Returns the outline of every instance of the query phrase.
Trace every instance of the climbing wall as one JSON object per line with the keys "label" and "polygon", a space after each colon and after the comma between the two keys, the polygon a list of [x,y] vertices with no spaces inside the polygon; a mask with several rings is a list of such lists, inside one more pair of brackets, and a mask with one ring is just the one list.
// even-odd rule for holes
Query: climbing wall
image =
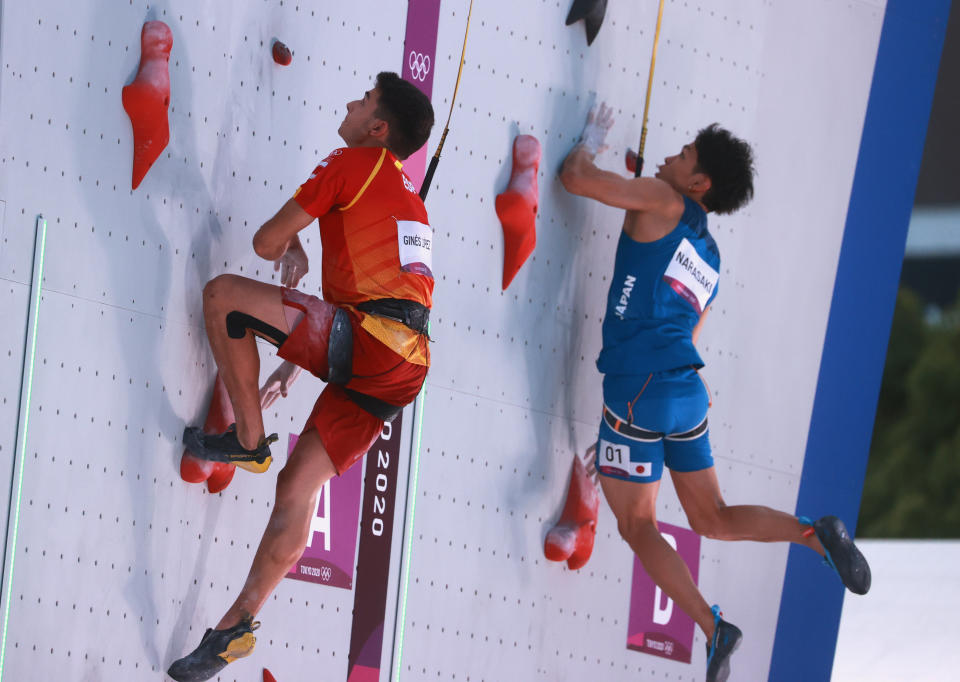
{"label": "climbing wall", "polygon": [[[244,578],[272,504],[276,473],[286,456],[282,447],[273,470],[261,477],[239,472],[226,490],[216,496],[178,477],[184,423],[202,423],[214,372],[202,325],[200,292],[205,281],[225,271],[277,282],[272,266],[252,254],[251,237],[340,140],[335,133],[348,101],[361,97],[379,69],[400,70],[406,8],[397,2],[373,12],[362,4],[131,2],[94,9],[81,3],[3,3],[0,198],[5,201],[0,276],[5,325],[0,363],[4,480],[13,469],[12,462],[36,215],[48,219],[44,277],[15,552],[9,535],[3,600],[9,601],[2,679],[157,680],[172,660],[191,650],[231,603]],[[260,616],[265,624],[252,662],[230,668],[221,679],[259,679],[259,666],[269,667],[280,680],[302,679],[309,671],[346,671],[354,592],[286,579]],[[150,19],[162,20],[172,29],[170,143],[137,190],[131,193],[132,126],[121,105],[121,90],[138,72],[141,25]],[[266,415],[267,428],[286,438],[300,431],[321,383],[306,377]],[[315,267],[300,288],[319,292],[319,238],[307,235]],[[296,52],[289,68],[276,65],[269,52],[275,36]],[[276,366],[269,346],[263,347],[264,376]]]}
{"label": "climbing wall", "polygon": [[[5,623],[0,679],[153,680],[217,621],[240,587],[270,510],[277,465],[261,477],[239,472],[226,491],[214,495],[178,476],[182,426],[202,420],[214,371],[201,323],[200,292],[205,281],[225,271],[277,282],[271,266],[253,256],[251,236],[339,140],[334,133],[349,100],[362,96],[376,72],[407,64],[407,2],[308,3],[286,0],[233,3],[132,0],[96,10],[77,2],[2,3],[0,46],[0,298],[7,323],[0,337],[0,465],[12,480],[2,595]],[[466,62],[443,158],[427,199],[436,249],[433,366],[418,406],[404,413],[380,680],[702,680],[704,640],[697,634],[689,663],[626,648],[634,560],[602,502],[594,557],[578,572],[543,559],[542,538],[560,514],[573,456],[595,440],[602,397],[594,360],[622,213],[566,194],[555,177],[594,100],[605,99],[617,118],[599,165],[623,172],[623,151],[638,142],[657,2],[611,2],[597,40],[587,48],[582,25],[564,27],[569,1],[477,2],[473,11]],[[710,433],[727,502],[765,504],[792,511],[796,503],[827,320],[886,2],[732,0],[709,2],[666,2],[646,149],[647,174],[714,120],[752,142],[758,158],[757,199],[737,216],[710,218],[723,258],[719,299],[700,338],[714,402]],[[264,665],[280,680],[346,680],[356,590],[285,579],[260,616],[263,624],[252,659],[229,666],[219,680],[257,680]],[[748,634],[735,660],[735,679],[763,679],[769,671],[787,556],[786,547],[703,541],[698,556],[700,587]],[[170,144],[134,193],[129,189],[133,138],[119,93],[138,71],[140,26],[150,19],[164,20],[172,30]],[[535,135],[543,146],[536,250],[507,291],[501,291],[502,237],[493,202],[509,181],[511,142],[520,133]],[[438,122],[428,148],[436,148],[453,92],[469,3],[457,0],[440,5],[431,75]],[[24,348],[36,215],[49,221],[35,354]],[[320,385],[306,377],[266,415],[267,430],[297,434]],[[23,356],[36,358],[23,459],[15,458]],[[661,490],[660,518],[681,533],[688,525],[669,482]],[[319,292],[319,238],[306,236],[314,268],[300,288]],[[293,64],[281,68],[269,58],[274,37],[293,48]],[[263,376],[275,366],[270,347],[264,346]]]}
{"label": "climbing wall", "polygon": [[[424,400],[423,438],[400,677],[405,680],[703,679],[705,665],[703,637],[697,633],[690,664],[627,649],[633,559],[603,501],[592,560],[576,573],[543,559],[543,538],[560,514],[574,455],[595,441],[601,408],[600,379],[594,363],[600,349],[600,327],[623,213],[567,194],[555,177],[561,161],[577,140],[592,102],[606,99],[617,119],[598,165],[624,173],[623,151],[638,142],[657,2],[610,2],[597,40],[587,48],[582,24],[562,28],[570,2],[475,4],[467,60],[441,171],[431,190],[431,218],[437,232],[438,287],[435,299],[434,362]],[[697,130],[715,120],[754,143],[758,170],[756,200],[737,215],[710,217],[723,259],[719,295],[701,338],[705,377],[713,392],[711,434],[722,491],[729,503],[755,503],[794,510],[833,283],[883,15],[883,3],[757,2],[667,2],[664,10],[646,150],[646,172],[695,137]],[[786,546],[705,541],[700,544],[699,585],[747,634],[735,660],[735,679],[763,679],[770,663],[787,552]],[[536,251],[505,293],[500,290],[502,238],[492,199],[508,184],[512,140],[517,133],[535,135],[543,144]],[[451,92],[462,39],[463,7],[445,2],[440,13],[435,93]],[[669,481],[661,489],[659,515],[667,524],[689,528]],[[663,605],[646,602],[648,615]]]}

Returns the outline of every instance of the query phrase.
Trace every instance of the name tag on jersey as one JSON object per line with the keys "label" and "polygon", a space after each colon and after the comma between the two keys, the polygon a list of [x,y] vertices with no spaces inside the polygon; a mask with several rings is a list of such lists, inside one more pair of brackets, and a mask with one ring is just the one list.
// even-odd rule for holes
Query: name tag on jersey
{"label": "name tag on jersey", "polygon": [[432,251],[433,233],[432,228],[428,225],[414,221],[401,221],[397,220],[398,234],[398,244],[400,263],[403,271],[432,277]]}
{"label": "name tag on jersey", "polygon": [[720,274],[710,266],[697,252],[692,244],[684,237],[673,255],[663,277],[677,293],[695,308],[701,314],[714,291]]}

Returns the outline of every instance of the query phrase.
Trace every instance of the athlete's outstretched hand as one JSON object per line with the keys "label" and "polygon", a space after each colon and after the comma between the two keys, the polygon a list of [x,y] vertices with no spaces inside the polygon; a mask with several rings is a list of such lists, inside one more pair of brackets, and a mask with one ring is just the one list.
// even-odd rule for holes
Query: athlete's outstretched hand
{"label": "athlete's outstretched hand", "polygon": [[595,155],[607,148],[605,142],[607,134],[614,122],[612,109],[602,102],[598,105],[594,105],[588,115],[580,142],[590,154]]}
{"label": "athlete's outstretched hand", "polygon": [[260,391],[260,403],[262,411],[268,408],[280,397],[287,397],[289,389],[298,377],[301,371],[301,368],[285,360],[267,379]]}
{"label": "athlete's outstretched hand", "polygon": [[274,264],[274,271],[281,270],[281,284],[286,287],[295,288],[304,275],[309,271],[308,258],[300,242],[298,237],[294,237],[289,244],[285,252]]}

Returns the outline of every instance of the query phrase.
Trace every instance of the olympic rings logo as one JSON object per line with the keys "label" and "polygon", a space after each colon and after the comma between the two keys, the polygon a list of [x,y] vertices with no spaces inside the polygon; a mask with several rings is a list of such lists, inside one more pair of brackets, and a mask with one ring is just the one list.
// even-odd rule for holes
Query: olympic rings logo
{"label": "olympic rings logo", "polygon": [[408,65],[410,69],[412,78],[423,82],[429,73],[431,66],[431,60],[429,56],[415,51],[411,51],[408,60]]}
{"label": "olympic rings logo", "polygon": [[321,567],[320,571],[321,577],[324,582],[328,582],[332,576],[332,569],[329,567]]}

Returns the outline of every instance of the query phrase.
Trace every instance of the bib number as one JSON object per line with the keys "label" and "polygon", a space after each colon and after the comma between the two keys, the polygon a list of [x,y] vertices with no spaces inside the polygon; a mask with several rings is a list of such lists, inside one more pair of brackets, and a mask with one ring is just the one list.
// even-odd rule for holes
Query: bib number
{"label": "bib number", "polygon": [[641,481],[649,481],[653,473],[653,466],[651,461],[632,461],[630,455],[630,449],[628,445],[612,443],[601,438],[598,443],[597,458],[597,469],[604,474]]}
{"label": "bib number", "polygon": [[629,450],[628,446],[608,442],[600,438],[598,451],[600,460],[599,464],[603,466],[612,466],[626,470],[629,465]]}

